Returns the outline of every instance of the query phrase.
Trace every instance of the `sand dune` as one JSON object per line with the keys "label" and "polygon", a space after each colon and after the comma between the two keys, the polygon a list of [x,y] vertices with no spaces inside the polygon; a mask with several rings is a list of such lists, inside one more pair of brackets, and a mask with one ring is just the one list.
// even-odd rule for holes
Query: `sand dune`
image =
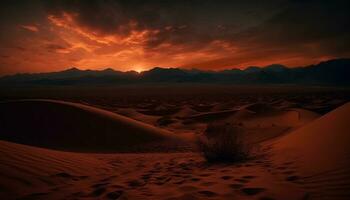
{"label": "sand dune", "polygon": [[243,107],[248,110],[259,114],[266,113],[270,113],[276,110],[275,107],[272,106],[266,103],[255,103],[251,104]]}
{"label": "sand dune", "polygon": [[146,115],[157,116],[170,115],[175,113],[179,110],[178,109],[176,106],[168,104],[161,104],[152,109],[148,109],[138,110],[138,112],[139,112]]}
{"label": "sand dune", "polygon": [[187,105],[183,105],[185,106],[182,106],[178,112],[172,115],[174,117],[179,118],[183,118],[198,114],[198,112],[194,110],[189,106]]}
{"label": "sand dune", "polygon": [[185,119],[188,120],[195,122],[208,122],[220,120],[227,118],[231,116],[239,110],[225,110],[223,111],[214,111],[197,114],[186,117]]}
{"label": "sand dune", "polygon": [[277,140],[272,146],[273,156],[271,160],[281,166],[284,171],[295,171],[287,179],[297,182],[309,192],[312,199],[349,199],[350,195],[350,148],[349,144],[350,138],[349,126],[350,106],[350,102],[303,127]]}
{"label": "sand dune", "polygon": [[223,103],[219,103],[212,108],[211,111],[217,111],[230,110],[237,109],[238,107],[237,105],[238,103],[234,101],[231,102],[230,100],[229,102]]}
{"label": "sand dune", "polygon": [[[192,131],[202,129],[203,122],[218,119],[230,121],[241,126],[256,143],[261,144],[256,156],[242,163],[234,164],[208,164],[198,152],[172,153],[113,153],[109,154],[75,153],[65,152],[0,141],[0,199],[133,199],[164,199],[169,200],[192,199],[210,199],[307,200],[312,199],[345,200],[350,198],[350,149],[348,142],[350,138],[348,125],[350,113],[350,102],[321,117],[314,112],[298,108],[272,109],[268,106],[258,104],[248,108],[244,106],[239,110],[197,113],[195,110],[191,123],[187,124],[175,114],[188,115],[194,111],[186,108],[169,115],[162,116],[161,119],[176,120],[165,127],[180,131],[177,135],[187,135],[180,132],[186,129]],[[145,124],[141,122],[93,107],[58,101],[36,100],[0,102],[0,138],[29,144],[34,141],[42,142],[50,146],[43,145],[51,148],[98,152],[115,151],[130,151],[141,146],[160,149],[164,151],[168,148],[179,148],[184,140],[171,132]],[[136,116],[149,117],[146,115],[140,115],[132,109],[124,109],[124,114],[132,114]]]}
{"label": "sand dune", "polygon": [[[183,129],[196,125],[203,126],[204,124],[206,128],[206,123],[225,122],[232,123],[236,124],[242,127],[245,131],[247,136],[246,138],[252,143],[257,143],[285,134],[294,130],[312,121],[320,116],[314,112],[303,109],[290,109],[286,110],[270,109],[266,109],[270,106],[259,106],[259,111],[260,107],[264,108],[262,112],[257,112],[244,108],[247,106],[242,106],[242,108],[238,110],[234,110],[214,111],[202,113],[194,115],[184,118]],[[176,128],[181,129],[181,126],[176,126]]]}
{"label": "sand dune", "polygon": [[60,101],[46,100],[23,100],[21,101],[10,101],[0,103],[0,139],[26,144],[64,150],[74,151],[105,152],[147,150],[155,151],[162,146],[173,148],[170,144],[180,142],[180,138],[168,131],[107,111],[89,106],[79,104]]}
{"label": "sand dune", "polygon": [[120,108],[116,110],[117,113],[124,116],[140,121],[148,124],[155,125],[157,121],[160,117],[158,116],[145,115],[136,111],[135,109],[131,108]]}

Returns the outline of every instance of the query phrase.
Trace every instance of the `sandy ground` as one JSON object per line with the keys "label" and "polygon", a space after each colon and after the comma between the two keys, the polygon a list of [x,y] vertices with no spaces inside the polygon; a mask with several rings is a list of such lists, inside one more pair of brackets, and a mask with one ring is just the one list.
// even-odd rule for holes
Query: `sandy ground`
{"label": "sandy ground", "polygon": [[278,167],[273,166],[269,160],[263,157],[240,164],[231,165],[227,164],[208,165],[198,153],[160,153],[100,155],[65,153],[14,144],[6,142],[1,142],[1,193],[2,199],[139,199],[230,199],[234,198],[243,199],[302,199],[308,194],[298,184],[288,181],[288,174],[275,175],[272,171],[278,171]]}
{"label": "sandy ground", "polygon": [[[332,112],[286,135],[262,143],[261,149],[257,156],[243,163],[231,164],[209,164],[197,153],[148,153],[126,154],[94,154],[68,153],[26,146],[2,141],[0,147],[1,188],[0,193],[3,199],[258,199],[262,200],[277,199],[348,199],[350,194],[349,163],[350,148],[347,144],[349,140],[348,123],[348,117],[350,113],[350,104],[346,104]],[[337,148],[324,148],[332,146]]]}
{"label": "sandy ground", "polygon": [[[184,99],[178,102],[150,100],[113,104],[109,102],[104,104],[85,101],[80,104],[57,101],[37,100],[25,101],[29,106],[23,105],[19,106],[18,101],[5,101],[0,107],[2,111],[1,115],[0,168],[0,199],[175,199],[254,199],[263,200],[350,199],[350,153],[348,119],[350,112],[350,103],[344,104],[344,99],[328,98],[313,97],[307,101],[305,95],[287,98],[283,93],[283,98],[267,97],[259,100],[245,96],[238,100],[217,99],[192,102]],[[219,121],[234,123],[245,131],[247,141],[256,147],[250,160],[241,163],[229,164],[208,164],[192,144],[194,138],[202,133],[208,124]],[[54,137],[46,137],[44,144],[56,145],[43,148],[28,145],[28,138],[42,137],[42,135],[51,134],[50,130],[58,130],[58,136],[77,139],[72,145],[81,151],[91,148],[92,143],[102,144],[108,141],[134,151],[136,146],[156,148],[151,153],[142,147],[135,153],[75,153],[49,149],[67,149]],[[56,116],[55,120],[48,118],[43,124],[53,129],[42,129],[42,125],[36,120],[50,111],[49,117]],[[157,141],[158,146],[149,146],[149,141]],[[95,130],[103,130],[104,139],[100,141],[101,132]],[[177,149],[179,142],[186,145]],[[95,105],[106,110],[98,109],[90,105]],[[89,123],[96,123],[92,129]],[[326,111],[337,106],[332,112]],[[70,123],[74,120],[80,123]]]}

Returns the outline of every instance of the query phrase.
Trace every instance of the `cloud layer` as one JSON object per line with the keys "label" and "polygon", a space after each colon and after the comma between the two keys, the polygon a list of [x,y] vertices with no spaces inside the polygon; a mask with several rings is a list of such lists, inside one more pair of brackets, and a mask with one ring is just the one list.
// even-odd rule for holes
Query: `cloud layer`
{"label": "cloud layer", "polygon": [[256,0],[238,1],[225,1],[193,0],[181,1],[159,0],[144,1],[128,0],[77,0],[45,1],[35,0],[28,2],[12,0],[1,2],[1,30],[7,30],[0,33],[0,74],[34,71],[51,71],[63,69],[69,66],[98,69],[109,67],[121,70],[139,70],[160,66],[212,69],[220,69],[253,65],[265,65],[273,63],[279,63],[293,66],[309,64],[332,58],[346,57],[350,56],[350,26],[349,1],[282,0],[260,1]]}

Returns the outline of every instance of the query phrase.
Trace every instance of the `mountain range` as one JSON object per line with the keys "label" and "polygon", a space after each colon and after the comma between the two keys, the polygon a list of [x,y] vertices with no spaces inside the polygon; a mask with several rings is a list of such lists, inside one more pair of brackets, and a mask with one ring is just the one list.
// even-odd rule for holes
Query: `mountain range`
{"label": "mountain range", "polygon": [[325,61],[318,64],[301,67],[289,68],[283,65],[275,64],[264,67],[251,66],[243,70],[237,69],[230,69],[218,71],[207,71],[195,69],[167,68],[156,67],[150,70],[139,73],[133,71],[123,72],[114,70],[110,68],[103,70],[80,70],[76,68],[71,68],[63,71],[46,73],[18,74],[0,77],[0,86],[19,86],[42,85],[102,85],[127,84],[168,83],[202,83],[209,84],[213,83],[218,84],[243,84],[247,85],[252,84],[256,85],[273,84],[312,85],[341,86],[350,86],[350,59],[336,59]]}

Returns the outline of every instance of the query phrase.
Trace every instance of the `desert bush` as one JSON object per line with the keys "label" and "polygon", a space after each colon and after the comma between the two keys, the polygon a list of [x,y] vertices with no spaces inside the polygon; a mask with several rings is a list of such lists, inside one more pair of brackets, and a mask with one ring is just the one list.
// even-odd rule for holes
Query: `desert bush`
{"label": "desert bush", "polygon": [[248,159],[250,148],[244,140],[244,132],[242,128],[238,126],[228,123],[212,123],[214,124],[209,124],[203,135],[199,137],[198,141],[198,145],[199,149],[203,154],[205,158],[208,162],[240,162]]}

